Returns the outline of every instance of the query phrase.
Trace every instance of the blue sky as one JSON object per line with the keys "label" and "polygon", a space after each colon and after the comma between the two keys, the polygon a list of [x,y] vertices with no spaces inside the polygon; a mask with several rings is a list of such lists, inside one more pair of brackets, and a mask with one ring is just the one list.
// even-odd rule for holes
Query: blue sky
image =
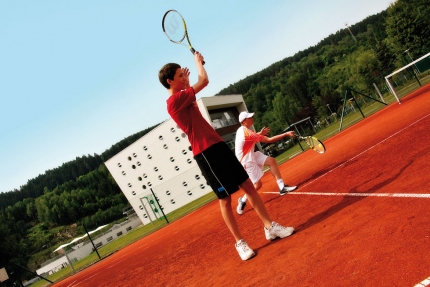
{"label": "blue sky", "polygon": [[135,133],[168,119],[165,104],[167,93],[158,81],[157,72],[166,62],[175,62],[191,68],[191,82],[196,79],[193,57],[187,48],[169,42],[161,28],[161,18],[168,9],[177,9],[186,19],[192,45],[204,55],[210,83],[197,97],[207,97],[272,64],[316,44],[327,36],[345,28],[345,22],[351,25],[386,9],[392,0],[325,0],[284,1],[240,0],[197,1],[91,0],[63,1],[59,0],[17,1],[0,0],[0,192],[7,192],[26,184],[28,180],[83,155],[100,154],[117,142]]}

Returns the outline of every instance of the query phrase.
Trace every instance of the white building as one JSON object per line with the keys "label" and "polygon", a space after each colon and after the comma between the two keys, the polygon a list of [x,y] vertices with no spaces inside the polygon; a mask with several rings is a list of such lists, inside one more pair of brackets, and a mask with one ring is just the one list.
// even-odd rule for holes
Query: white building
{"label": "white building", "polygon": [[[60,246],[53,252],[57,252],[60,255],[53,259],[47,261],[42,264],[41,268],[37,269],[36,272],[39,275],[50,275],[66,267],[73,262],[76,262],[91,254],[94,250],[94,247],[91,243],[86,233],[82,236],[74,239],[69,243]],[[137,226],[141,225],[141,221],[136,216],[132,216],[131,218],[125,221],[120,224],[116,224],[102,234],[94,238],[92,236],[92,241],[97,249],[109,243],[130,231]],[[91,234],[107,226],[106,225],[100,227],[88,233]],[[70,246],[69,250],[65,251],[66,246]]]}
{"label": "white building", "polygon": [[[194,159],[187,136],[183,133],[171,118],[162,123],[157,127],[104,163],[107,167],[138,216],[145,225],[163,216],[154,196],[157,197],[162,210],[165,215],[183,206],[212,191],[211,187],[207,185]],[[227,143],[234,150],[234,144],[235,134],[240,125],[238,118],[239,113],[247,110],[242,95],[205,97],[196,101],[203,116]]]}

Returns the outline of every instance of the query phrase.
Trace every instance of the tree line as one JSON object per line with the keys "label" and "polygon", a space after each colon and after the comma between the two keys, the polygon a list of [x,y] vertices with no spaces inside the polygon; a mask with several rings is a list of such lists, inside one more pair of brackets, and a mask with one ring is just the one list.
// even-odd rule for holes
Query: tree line
{"label": "tree line", "polygon": [[[408,50],[411,56],[416,58],[430,52],[430,7],[427,0],[397,0],[384,11],[369,17],[350,27],[354,37],[345,29],[340,30],[324,39],[317,44],[278,62],[220,91],[217,95],[242,94],[249,110],[255,113],[255,127],[270,126],[273,133],[278,133],[293,122],[309,117],[315,120],[329,116],[328,104],[335,109],[341,106],[341,99],[346,86],[368,94],[374,93],[373,83],[380,83],[383,76],[409,62],[405,57],[404,51]],[[47,245],[52,246],[59,245],[63,239],[59,238],[52,232],[56,227],[79,223],[91,228],[117,220],[122,216],[122,209],[127,205],[127,201],[103,163],[157,126],[152,126],[117,143],[100,155],[96,154],[79,157],[32,179],[18,189],[0,194],[0,268],[5,266],[19,277],[29,275],[9,264],[11,260],[23,266],[28,266],[29,255]]]}
{"label": "tree line", "polygon": [[330,112],[326,105],[331,106],[335,113],[342,105],[341,101],[347,87],[368,95],[377,95],[373,82],[383,91],[386,87],[384,81],[384,77],[396,69],[410,62],[405,51],[409,51],[411,57],[415,59],[430,52],[430,32],[428,28],[430,23],[430,6],[427,0],[414,0],[410,1],[398,0],[380,13],[373,15],[350,27],[353,37],[348,29],[342,29],[320,41],[317,45],[310,47],[276,63],[220,91],[218,95],[242,94],[249,110],[256,113],[254,117],[254,124],[257,130],[265,126],[270,126],[273,133],[279,133],[291,124],[302,119],[309,117],[315,122],[328,117]]}
{"label": "tree line", "polygon": [[[17,268],[15,264],[29,268],[35,271],[45,261],[53,256],[52,249],[71,238],[62,236],[62,230],[68,230],[70,225],[78,223],[80,235],[84,233],[83,226],[90,229],[110,223],[123,217],[122,211],[129,203],[103,163],[157,126],[153,126],[128,137],[113,145],[101,155],[97,154],[79,157],[32,179],[18,189],[0,194],[0,268],[6,266],[8,272],[21,279],[34,277],[31,273],[22,271],[24,269]],[[31,256],[41,250],[41,254],[35,259]],[[13,280],[7,280],[4,284]]]}

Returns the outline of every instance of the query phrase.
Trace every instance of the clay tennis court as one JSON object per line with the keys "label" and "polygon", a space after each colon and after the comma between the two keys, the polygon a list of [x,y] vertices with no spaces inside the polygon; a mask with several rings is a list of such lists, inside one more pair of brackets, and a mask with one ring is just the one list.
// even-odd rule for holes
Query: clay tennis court
{"label": "clay tennis court", "polygon": [[[277,186],[271,175],[267,172],[263,179],[263,186],[260,193],[273,219],[282,224],[296,228],[296,233],[287,238],[270,242],[266,240],[261,222],[249,204],[242,216],[237,215],[239,226],[245,239],[258,255],[248,261],[242,261],[234,248],[234,239],[223,222],[217,200],[155,232],[76,274],[56,283],[55,287],[74,286],[297,286],[427,286],[430,275],[430,134],[430,84],[403,99],[401,104],[395,103],[325,141],[327,152],[322,155],[309,150],[279,166],[285,181],[291,185],[300,185],[296,192],[280,197],[277,193]],[[233,196],[234,208],[241,192]]]}

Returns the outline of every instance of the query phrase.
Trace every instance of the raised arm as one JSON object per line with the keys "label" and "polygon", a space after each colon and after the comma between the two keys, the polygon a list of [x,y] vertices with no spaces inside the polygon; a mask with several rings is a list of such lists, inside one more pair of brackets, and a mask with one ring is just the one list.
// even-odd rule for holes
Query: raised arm
{"label": "raised arm", "polygon": [[194,55],[194,57],[197,69],[198,77],[198,81],[192,86],[196,95],[199,92],[208,85],[209,82],[207,73],[203,65],[204,58],[203,57],[200,53],[196,51]]}
{"label": "raised arm", "polygon": [[260,142],[269,143],[273,143],[278,141],[288,136],[289,137],[294,137],[295,135],[293,131],[289,131],[291,132],[287,132],[271,137],[263,136],[265,137],[261,139]]}

